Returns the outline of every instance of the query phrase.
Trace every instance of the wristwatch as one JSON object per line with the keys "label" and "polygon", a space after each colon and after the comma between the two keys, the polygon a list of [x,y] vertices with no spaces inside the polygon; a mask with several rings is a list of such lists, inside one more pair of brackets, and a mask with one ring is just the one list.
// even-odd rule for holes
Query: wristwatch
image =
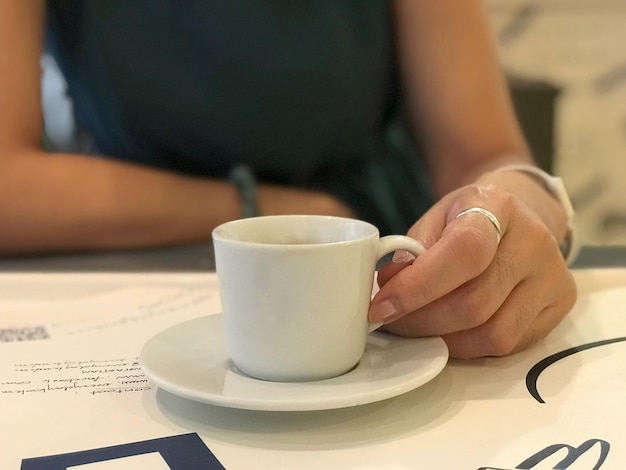
{"label": "wristwatch", "polygon": [[516,171],[528,174],[538,182],[560,203],[564,210],[567,218],[567,232],[563,240],[560,244],[561,253],[569,266],[576,258],[580,250],[575,228],[575,212],[572,204],[565,187],[562,178],[551,175],[538,167],[526,164],[511,164],[496,169],[494,172],[509,171]]}

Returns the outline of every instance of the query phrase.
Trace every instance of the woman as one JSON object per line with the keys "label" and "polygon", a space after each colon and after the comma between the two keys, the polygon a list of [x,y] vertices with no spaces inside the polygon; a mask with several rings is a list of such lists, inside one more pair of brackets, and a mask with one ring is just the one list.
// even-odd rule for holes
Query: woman
{"label": "woman", "polygon": [[[187,2],[184,8],[174,1],[97,2],[1,0],[0,5],[0,162],[0,188],[0,251],[9,255],[55,251],[132,248],[208,239],[214,226],[239,216],[297,213],[338,215],[369,219],[384,233],[406,231],[428,249],[414,262],[399,255],[379,273],[380,291],[371,304],[370,318],[403,335],[443,335],[453,357],[504,355],[523,348],[551,331],[573,306],[576,287],[558,246],[569,239],[567,211],[545,183],[552,180],[533,174],[534,163],[514,117],[482,1],[425,0],[314,2]],[[41,147],[42,124],[39,59],[45,42],[65,73],[79,124],[93,136],[98,156],[46,153]]]}

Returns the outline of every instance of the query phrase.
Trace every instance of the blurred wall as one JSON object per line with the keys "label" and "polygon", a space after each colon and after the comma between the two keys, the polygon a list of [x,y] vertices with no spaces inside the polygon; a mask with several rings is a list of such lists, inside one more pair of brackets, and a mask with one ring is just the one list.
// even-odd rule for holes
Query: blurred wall
{"label": "blurred wall", "polygon": [[[549,89],[556,90],[553,129],[554,145],[552,166],[555,172],[564,178],[577,211],[579,230],[584,241],[593,244],[626,244],[626,0],[487,0],[499,45],[502,62],[508,75],[523,82],[521,86],[527,88],[537,82],[545,100],[549,99]],[[526,88],[526,94],[541,103],[535,106],[527,102],[524,110],[526,123],[532,127],[534,115],[539,126],[546,103]],[[514,82],[511,88],[520,90]]]}

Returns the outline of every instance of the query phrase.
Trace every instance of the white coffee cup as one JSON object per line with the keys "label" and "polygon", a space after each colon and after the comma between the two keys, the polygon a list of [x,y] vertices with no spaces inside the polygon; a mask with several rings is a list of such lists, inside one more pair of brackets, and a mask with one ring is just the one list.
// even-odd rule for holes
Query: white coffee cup
{"label": "white coffee cup", "polygon": [[341,375],[354,367],[363,355],[368,333],[377,326],[369,323],[367,318],[377,260],[394,250],[406,250],[418,256],[424,249],[415,239],[397,234],[380,238],[377,227],[363,221],[337,217],[296,215],[248,218],[227,222],[213,230],[213,238],[224,325],[229,356],[239,370],[252,377],[273,381],[312,381]]}

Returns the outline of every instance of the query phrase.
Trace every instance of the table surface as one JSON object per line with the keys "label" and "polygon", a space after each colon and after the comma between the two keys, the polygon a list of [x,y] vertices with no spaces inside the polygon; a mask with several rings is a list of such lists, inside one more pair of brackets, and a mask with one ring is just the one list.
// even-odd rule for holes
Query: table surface
{"label": "table surface", "polygon": [[[144,343],[164,329],[190,319],[219,312],[219,293],[208,244],[142,252],[8,260],[0,273],[0,404],[5,432],[1,434],[0,468],[47,469],[75,466],[81,470],[122,469],[239,468],[442,469],[528,469],[573,468],[624,469],[626,442],[623,437],[626,351],[626,249],[619,247],[585,247],[574,272],[579,288],[579,299],[571,314],[545,340],[523,352],[509,357],[450,362],[436,378],[419,388],[390,399],[342,409],[304,412],[269,412],[241,410],[195,403],[151,386],[135,362]],[[200,459],[193,465],[185,458],[195,455]],[[110,466],[96,466],[102,460]]]}

